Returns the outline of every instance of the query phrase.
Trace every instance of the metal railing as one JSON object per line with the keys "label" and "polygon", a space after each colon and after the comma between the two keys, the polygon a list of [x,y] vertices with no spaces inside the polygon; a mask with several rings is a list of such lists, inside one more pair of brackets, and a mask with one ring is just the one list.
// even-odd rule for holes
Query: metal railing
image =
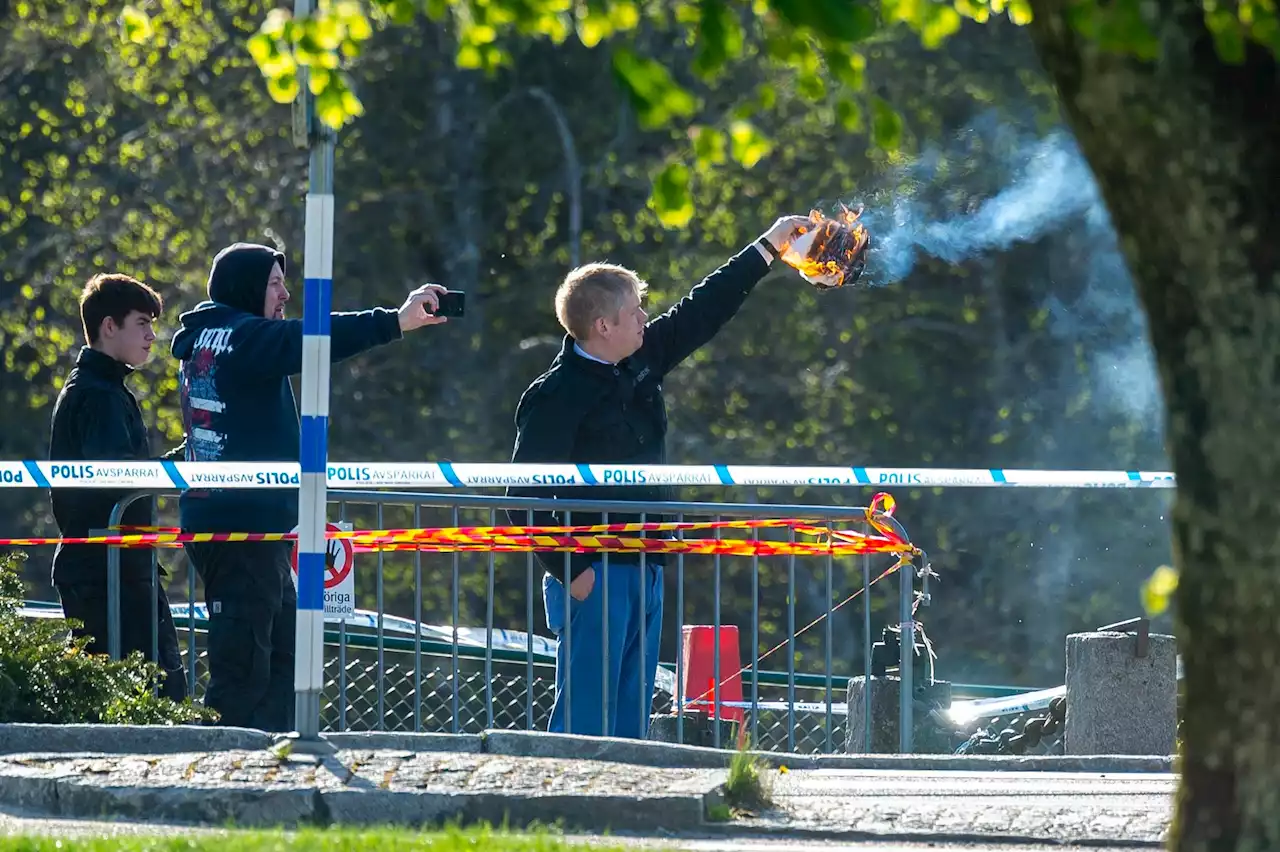
{"label": "metal railing", "polygon": [[[546,660],[558,643],[537,637],[535,606],[542,570],[534,554],[448,554],[448,635],[446,642],[424,638],[423,552],[412,552],[412,629],[389,631],[385,595],[388,578],[403,586],[405,571],[387,571],[387,560],[402,556],[377,551],[373,590],[376,602],[371,630],[357,631],[343,620],[326,632],[336,646],[336,660],[326,651],[326,673],[332,663],[335,693],[323,718],[329,729],[345,730],[352,705],[365,701],[380,730],[386,728],[390,704],[403,709],[392,717],[395,727],[463,732],[477,716],[469,711],[462,670],[483,681],[484,727],[545,727],[546,682],[535,675],[535,656]],[[840,738],[840,702],[833,701],[833,689],[844,684],[835,677],[833,624],[835,559],[855,559],[861,564],[862,670],[849,675],[872,673],[872,557],[800,557],[823,565],[825,610],[823,614],[822,673],[797,672],[797,556],[786,555],[786,634],[787,666],[783,683],[770,682],[756,660],[761,646],[761,557],[698,557],[665,553],[664,570],[675,569],[675,661],[659,667],[659,678],[670,690],[658,689],[652,702],[639,708],[643,719],[667,710],[675,716],[676,741],[685,742],[688,697],[685,693],[683,630],[686,618],[686,562],[695,559],[710,559],[714,684],[724,684],[732,672],[721,671],[722,581],[727,560],[749,559],[751,575],[750,651],[742,661],[744,725],[749,725],[751,743],[761,744],[761,719],[772,712],[777,720],[766,736],[790,752],[806,737],[798,724],[797,690],[816,685],[821,691],[822,722],[820,751],[835,752]],[[392,527],[424,527],[428,516],[445,519],[439,526],[460,526],[463,513],[480,513],[490,526],[504,524],[506,513],[522,513],[532,526],[535,512],[561,511],[568,526],[574,512],[613,515],[663,516],[674,521],[791,518],[839,528],[864,528],[866,508],[833,506],[565,500],[461,494],[330,490],[330,518],[336,510],[338,520],[367,521],[356,528],[386,529],[385,516],[396,511],[406,522]],[[900,752],[912,751],[913,658],[918,648],[915,637],[916,570],[899,570],[897,626],[901,633],[898,673],[900,680]],[[523,653],[495,646],[494,637],[510,628],[497,625],[498,564],[507,572],[514,557],[525,559]],[[484,608],[483,649],[464,641],[461,605],[465,592],[462,563],[479,555],[485,562],[480,600]],[[108,649],[114,658],[120,654],[120,547],[108,547]],[[199,650],[196,643],[197,581],[194,570],[187,570],[186,652],[189,693],[197,695]],[[447,703],[439,709],[423,696],[424,674],[430,681],[434,672],[447,679]],[[113,508],[109,525],[119,528],[126,508],[135,501],[178,492],[148,489],[130,494]],[[723,699],[702,700],[711,706],[711,745],[722,747]],[[523,688],[495,676],[495,663],[510,667],[516,657],[524,661]],[[495,704],[496,692],[505,688],[524,703],[518,714]],[[601,553],[600,593],[607,602],[611,571],[606,567],[618,554]],[[370,665],[349,669],[351,649],[373,652]],[[355,673],[370,679],[372,695],[350,693]],[[564,641],[566,654],[572,651],[573,630],[566,593]],[[412,680],[406,664],[387,666],[387,653],[412,655]],[[448,670],[428,668],[428,659],[448,656]],[[603,725],[610,697],[606,686],[598,703]],[[928,605],[928,572],[922,570],[922,604]],[[762,697],[762,688],[784,693],[776,703]],[[563,585],[568,588],[570,554],[564,553]],[[158,631],[156,607],[152,607],[153,652]],[[893,517],[883,517],[905,539],[906,531]],[[871,689],[865,689],[865,720],[870,718]],[[636,554],[643,578],[648,558],[641,552]],[[867,725],[863,751],[870,751],[870,729]],[[566,672],[565,691],[572,696],[573,682]],[[644,667],[644,635],[640,635],[641,671]],[[567,731],[574,729],[571,711],[565,720]],[[153,548],[153,581],[159,582]],[[754,539],[770,530],[751,529]],[[781,724],[786,742],[773,730]],[[437,717],[447,710],[447,726]]]}

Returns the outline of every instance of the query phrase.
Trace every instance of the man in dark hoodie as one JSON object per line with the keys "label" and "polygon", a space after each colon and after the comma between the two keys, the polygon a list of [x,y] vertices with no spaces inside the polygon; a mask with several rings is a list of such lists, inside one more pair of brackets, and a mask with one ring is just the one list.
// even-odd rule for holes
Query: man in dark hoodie
{"label": "man in dark hoodie", "polygon": [[[289,376],[302,372],[303,322],[283,319],[289,294],[285,284],[286,256],[267,246],[237,243],[220,251],[214,260],[208,282],[209,299],[183,315],[171,349],[180,362],[180,400],[186,432],[187,461],[298,461],[300,421]],[[292,577],[292,542],[218,542],[187,544],[186,551],[204,583],[209,616],[208,646],[210,679],[204,703],[220,712],[222,724],[282,733],[293,729],[295,632],[297,599]],[[277,489],[187,490],[179,500],[183,532],[290,532],[298,523],[298,489]],[[403,332],[447,321],[432,315],[444,288],[430,283],[411,292],[399,310],[377,308],[357,313],[331,313],[330,354],[333,363],[401,338]]]}
{"label": "man in dark hoodie", "polygon": [[[768,231],[721,266],[664,313],[650,321],[642,305],[646,285],[632,269],[595,262],[571,271],[556,291],[556,314],[566,333],[551,366],[528,387],[517,406],[513,463],[572,463],[665,464],[667,419],[662,384],[671,371],[717,334],[731,320],[780,253],[810,221],[805,216],[780,217]],[[551,732],[646,738],[658,659],[663,607],[662,557],[655,553],[641,567],[637,558],[616,553],[609,561],[608,600],[598,574],[605,568],[598,552],[569,555],[567,599],[564,555],[538,554],[544,569],[543,590],[547,627],[562,640],[568,627],[570,641],[558,643],[554,703],[548,726]],[[640,480],[630,485],[510,488],[511,495],[618,501],[670,501],[672,488],[645,484]],[[594,525],[603,521],[599,512],[538,513],[533,516],[538,525]],[[639,513],[612,513],[609,523],[639,522]],[[525,523],[524,512],[510,512],[513,524]],[[652,511],[644,520],[655,522],[665,519]],[[608,688],[607,715],[600,699]]]}
{"label": "man in dark hoodie", "polygon": [[[156,335],[152,326],[163,310],[163,301],[153,288],[124,274],[97,274],[88,281],[79,300],[85,343],[54,404],[49,449],[50,461],[122,461],[151,459],[150,442],[139,405],[124,380],[148,360]],[[124,657],[135,651],[160,664],[166,673],[161,689],[161,695],[182,702],[186,693],[184,671],[169,605],[162,582],[155,590],[156,604],[152,603],[152,551],[140,548],[122,548],[120,563],[120,650]],[[108,653],[106,547],[101,545],[59,545],[54,554],[52,577],[66,617],[82,622],[73,634],[91,639],[86,650],[98,654]],[[54,489],[49,493],[60,536],[74,538],[107,528],[112,509],[131,489]],[[155,524],[153,499],[134,501],[120,519],[125,526],[149,526]],[[152,606],[156,613],[158,661],[152,655]]]}

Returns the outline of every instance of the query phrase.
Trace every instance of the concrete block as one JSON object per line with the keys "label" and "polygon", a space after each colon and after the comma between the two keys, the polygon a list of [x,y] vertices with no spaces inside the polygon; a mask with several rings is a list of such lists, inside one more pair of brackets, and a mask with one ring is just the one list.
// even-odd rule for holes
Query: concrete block
{"label": "concrete block", "polygon": [[499,794],[467,795],[464,820],[469,823],[484,821],[497,825],[505,823],[512,827],[558,826],[562,831],[601,834],[616,832],[652,832],[657,826],[667,833],[690,832],[705,828],[707,798],[719,794],[707,793],[662,796],[548,794],[525,796],[506,796]]}
{"label": "concrete block", "polygon": [[[696,711],[684,713],[682,728],[676,714],[656,714],[651,717],[649,736],[650,741],[669,743],[677,743],[712,748],[716,748],[714,720],[707,713]],[[722,719],[720,723],[720,736],[719,749],[736,749],[738,732],[736,722]]]}
{"label": "concrete block", "polygon": [[264,732],[245,728],[209,726],[175,726],[5,723],[0,725],[0,754],[37,753],[147,754],[154,755],[179,753],[267,749],[271,744],[271,737]]}
{"label": "concrete block", "polygon": [[58,802],[57,779],[52,777],[40,777],[35,774],[22,774],[14,773],[12,768],[6,767],[6,771],[0,775],[0,803],[43,813],[54,814],[58,812]]}
{"label": "concrete block", "polygon": [[402,827],[422,828],[435,827],[461,820],[465,815],[466,795],[449,792],[436,793],[381,790],[360,790],[345,789],[321,793],[321,809],[326,824],[350,826],[379,826],[394,825]]}
{"label": "concrete block", "polygon": [[[896,754],[900,747],[900,679],[892,676],[871,676],[870,681],[871,707],[868,721],[865,701],[867,678],[859,676],[850,679],[847,692],[848,716],[846,751],[850,754]],[[936,681],[932,684],[916,685],[913,701],[913,731],[912,754],[948,754],[953,751],[950,734],[934,717],[934,711],[945,711],[951,704],[950,682]],[[866,746],[866,732],[869,725],[871,733],[870,750]]]}
{"label": "concrete block", "polygon": [[234,825],[247,828],[293,828],[316,823],[316,791],[304,788],[235,788],[231,785],[140,787],[106,786],[89,781],[64,779],[57,782],[58,805],[56,813],[62,816],[88,818],[122,818],[147,821],[212,825]]}
{"label": "concrete block", "polygon": [[451,752],[477,754],[482,751],[482,736],[471,734],[373,732],[335,732],[323,734],[323,739],[340,750],[389,750],[413,752]]}
{"label": "concrete block", "polygon": [[578,759],[672,768],[725,768],[732,755],[724,751],[694,746],[649,741],[530,731],[495,731],[485,731],[483,753],[496,755],[566,759]]}
{"label": "concrete block", "polygon": [[1172,755],[1175,751],[1177,719],[1176,641],[1174,636],[1151,634],[1147,638],[1144,656],[1138,656],[1139,643],[1137,634],[1116,632],[1093,632],[1068,635],[1066,643],[1066,683],[1067,705],[1063,750],[1069,755]]}

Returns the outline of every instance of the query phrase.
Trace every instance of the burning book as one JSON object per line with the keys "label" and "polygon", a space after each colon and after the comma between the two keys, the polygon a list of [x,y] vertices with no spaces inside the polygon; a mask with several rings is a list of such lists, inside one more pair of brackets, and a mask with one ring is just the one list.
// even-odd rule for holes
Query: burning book
{"label": "burning book", "polygon": [[870,242],[870,233],[858,220],[864,209],[860,205],[855,211],[841,205],[840,213],[831,219],[815,209],[808,216],[814,225],[810,228],[801,230],[801,236],[782,250],[781,259],[793,267],[811,284],[821,290],[830,290],[855,284],[865,269],[867,252]]}

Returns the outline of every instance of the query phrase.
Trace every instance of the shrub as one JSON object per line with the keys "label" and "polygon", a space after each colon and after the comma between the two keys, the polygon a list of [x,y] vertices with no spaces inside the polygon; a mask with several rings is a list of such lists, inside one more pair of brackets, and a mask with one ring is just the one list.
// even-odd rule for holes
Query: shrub
{"label": "shrub", "polygon": [[164,671],[135,652],[126,659],[114,662],[105,654],[89,654],[85,649],[88,639],[72,639],[70,631],[78,622],[60,618],[25,619],[20,613],[24,589],[17,569],[25,554],[0,554],[0,722],[142,724],[177,724],[215,721],[217,714],[187,700],[181,704],[156,696],[155,689]]}

